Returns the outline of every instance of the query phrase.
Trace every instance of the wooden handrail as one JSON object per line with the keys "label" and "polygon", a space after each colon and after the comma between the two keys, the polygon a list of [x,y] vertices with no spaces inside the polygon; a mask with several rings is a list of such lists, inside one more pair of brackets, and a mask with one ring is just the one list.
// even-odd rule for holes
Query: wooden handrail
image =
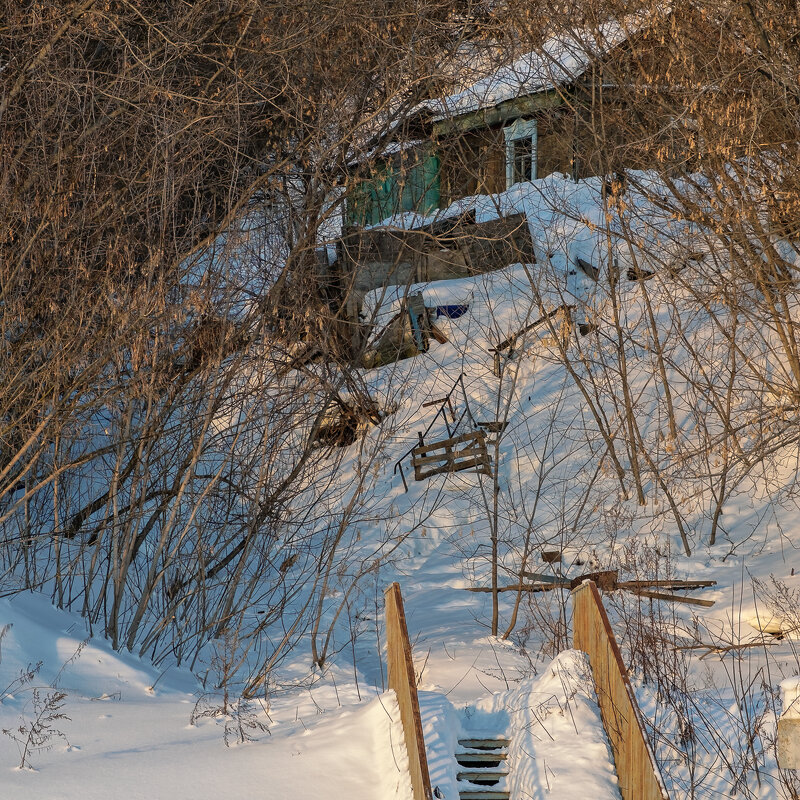
{"label": "wooden handrail", "polygon": [[623,800],[669,800],[653,751],[645,734],[641,713],[597,587],[590,579],[573,590],[573,639],[574,647],[587,653],[590,661],[603,722],[612,750]]}
{"label": "wooden handrail", "polygon": [[385,591],[388,680],[389,688],[395,691],[397,697],[408,756],[410,776],[414,800],[433,800],[431,785],[424,742],[415,676],[402,598],[399,584],[395,582]]}

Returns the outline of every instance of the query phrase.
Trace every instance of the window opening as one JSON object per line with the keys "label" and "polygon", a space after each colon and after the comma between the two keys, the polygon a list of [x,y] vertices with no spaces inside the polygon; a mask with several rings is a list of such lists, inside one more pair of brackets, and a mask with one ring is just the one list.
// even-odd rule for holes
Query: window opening
{"label": "window opening", "polygon": [[518,182],[534,180],[537,176],[537,125],[536,120],[519,120],[504,129],[506,156],[506,180],[507,188]]}

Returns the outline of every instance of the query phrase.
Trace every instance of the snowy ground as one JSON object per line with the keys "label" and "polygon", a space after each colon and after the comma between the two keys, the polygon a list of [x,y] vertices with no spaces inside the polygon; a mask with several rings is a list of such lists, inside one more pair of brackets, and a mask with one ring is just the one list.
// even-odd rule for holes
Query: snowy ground
{"label": "snowy ground", "polygon": [[[249,730],[256,741],[225,747],[225,726],[236,741],[235,718],[205,717],[189,724],[202,692],[191,674],[174,669],[162,674],[135,658],[114,652],[103,640],[92,640],[74,657],[86,635],[82,619],[52,608],[43,596],[22,595],[0,601],[0,622],[14,625],[3,638],[0,671],[6,684],[31,662],[44,662],[33,682],[12,691],[0,707],[0,724],[9,730],[34,718],[33,688],[38,687],[42,698],[53,685],[67,693],[60,711],[70,718],[52,722],[55,734],[29,755],[33,770],[19,770],[20,747],[8,736],[0,737],[4,798],[216,798],[229,795],[277,798],[314,798],[323,794],[365,800],[407,800],[411,797],[395,700],[361,675],[358,688],[347,664],[332,668],[315,686],[278,691],[267,712],[254,704],[255,717],[270,731]],[[432,782],[446,798],[457,798],[454,754],[458,737],[472,734],[511,735],[509,788],[513,797],[554,798],[618,798],[616,779],[585,664],[575,651],[566,651],[553,660],[484,635],[485,596],[465,592],[452,569],[450,579],[436,550],[406,578],[406,608],[420,682],[421,707]],[[715,655],[697,666],[706,670],[706,689],[694,699],[706,709],[710,736],[735,737],[747,731],[740,701],[726,677],[743,663]],[[730,588],[703,596],[720,598],[723,610],[713,620],[739,611],[729,607],[741,582],[741,564],[719,565],[710,560],[686,575],[702,574],[730,582]],[[784,670],[770,676],[774,685],[797,669],[792,642],[771,648],[771,662]],[[674,729],[668,710],[649,687],[639,687],[645,716]],[[702,797],[727,796],[734,781],[721,767],[704,776]],[[767,757],[762,797],[778,797],[773,760]],[[767,662],[756,653],[743,662],[752,683]],[[672,797],[682,796],[677,773]],[[775,720],[768,714],[762,723],[768,730]]]}
{"label": "snowy ground", "polygon": [[[114,652],[102,641],[86,641],[83,620],[52,608],[42,596],[24,595],[0,602],[0,619],[11,625],[2,642],[2,674],[6,682],[39,659],[43,664],[31,682],[13,689],[2,699],[2,728],[13,730],[35,718],[34,690],[42,700],[56,688],[66,693],[58,712],[69,717],[50,721],[51,735],[28,755],[32,768],[19,769],[20,745],[5,735],[0,742],[5,798],[215,798],[229,794],[277,798],[311,798],[324,795],[369,800],[406,800],[411,797],[398,711],[393,694],[362,685],[360,703],[353,683],[334,684],[334,672],[319,686],[278,697],[267,712],[255,703],[254,714],[270,731],[249,730],[256,741],[225,747],[226,724],[236,740],[235,718],[213,715],[190,722],[201,694],[192,676],[174,669],[162,675],[135,658]],[[530,666],[510,645],[484,638],[475,640],[458,638],[458,627],[467,633],[459,589],[449,593],[453,613],[424,615],[440,620],[441,630],[429,625],[420,698],[432,782],[446,798],[458,797],[454,756],[459,736],[512,735],[507,786],[514,796],[570,798],[578,787],[598,798],[618,798],[612,764],[584,657],[572,650],[564,653],[530,678]],[[420,620],[412,613],[412,631]]]}

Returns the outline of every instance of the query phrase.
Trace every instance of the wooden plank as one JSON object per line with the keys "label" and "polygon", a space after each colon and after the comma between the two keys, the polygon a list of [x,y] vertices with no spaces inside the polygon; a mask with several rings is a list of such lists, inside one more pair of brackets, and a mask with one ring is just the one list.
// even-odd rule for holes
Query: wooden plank
{"label": "wooden plank", "polygon": [[[498,587],[497,592],[504,592],[511,591],[520,592],[528,592],[532,593],[548,591],[561,588],[570,589],[570,581],[565,581],[559,583],[535,585],[536,584],[508,585]],[[489,587],[464,587],[466,590],[477,593],[489,593],[494,590]]]}
{"label": "wooden plank", "polygon": [[425,468],[440,466],[455,471],[468,468],[476,463],[481,463],[490,466],[491,460],[485,450],[477,450],[464,455],[458,454],[440,457],[426,457],[423,459],[411,461],[414,467]]}
{"label": "wooden plank", "polygon": [[458,744],[464,747],[483,750],[496,750],[506,748],[510,745],[510,739],[503,737],[493,737],[491,738],[467,738],[459,739]]}
{"label": "wooden plank", "polygon": [[428,476],[440,474],[460,472],[479,467],[491,468],[491,463],[487,457],[473,457],[465,460],[453,461],[437,462],[433,464],[424,465],[414,464],[415,473],[418,472],[424,476]]}
{"label": "wooden plank", "polygon": [[474,770],[466,770],[457,772],[457,780],[462,781],[466,780],[471,782],[478,781],[492,781],[499,782],[499,780],[509,774],[507,770],[493,769],[478,769]]}
{"label": "wooden plank", "polygon": [[413,453],[421,455],[430,452],[430,451],[455,445],[460,443],[477,439],[485,439],[485,434],[481,431],[473,431],[454,437],[436,442],[429,445],[419,445],[415,447]]}
{"label": "wooden plank", "polygon": [[431,336],[439,343],[444,344],[449,342],[449,340],[445,333],[434,323],[430,323],[429,328]]}
{"label": "wooden plank", "polygon": [[591,666],[603,722],[612,750],[623,800],[669,800],[649,742],[645,734],[643,720],[597,587],[592,581],[586,581],[573,590],[573,637],[574,647],[587,653]]}
{"label": "wooden plank", "polygon": [[573,589],[578,587],[585,580],[591,580],[597,585],[600,590],[606,591],[610,591],[618,587],[617,578],[618,574],[618,570],[605,570],[603,571],[595,571],[578,576],[570,581],[570,588]]}
{"label": "wooden plank", "polygon": [[492,421],[478,421],[477,426],[491,433],[502,433],[506,429],[508,422],[507,420],[496,420]]}
{"label": "wooden plank", "polygon": [[449,116],[442,120],[435,122],[433,128],[435,136],[443,136],[455,133],[468,131],[477,128],[485,129],[510,119],[527,116],[545,109],[555,108],[563,104],[564,98],[558,91],[552,90],[510,99],[490,108],[481,109],[457,116]]}
{"label": "wooden plank", "polygon": [[484,474],[490,474],[491,464],[491,460],[480,458],[476,458],[456,465],[449,463],[440,467],[423,471],[419,468],[415,468],[415,476],[416,480],[422,480],[437,475],[450,473],[480,467],[478,472]]}
{"label": "wooden plank", "polygon": [[705,607],[710,607],[714,605],[714,601],[685,596],[676,595],[642,589],[629,589],[633,594],[647,598],[671,602],[683,603]]}
{"label": "wooden plank", "polygon": [[460,765],[462,762],[471,763],[493,763],[498,764],[503,761],[507,760],[507,753],[501,752],[462,752],[455,755],[456,760]]}
{"label": "wooden plank", "polygon": [[521,572],[522,577],[538,582],[551,584],[562,583],[564,579],[551,575],[526,571]]}
{"label": "wooden plank", "polygon": [[412,463],[420,464],[431,463],[445,459],[449,459],[487,453],[487,448],[480,443],[476,444],[469,444],[465,447],[460,449],[454,449],[451,447],[447,447],[444,452],[431,455],[418,455],[412,451]]}
{"label": "wooden plank", "polygon": [[448,397],[443,397],[428,401],[422,404],[422,408],[432,407],[432,406],[445,404],[444,403],[448,401]]}
{"label": "wooden plank", "polygon": [[433,800],[431,785],[424,742],[414,670],[401,593],[399,584],[395,582],[385,591],[388,682],[389,688],[395,691],[398,702],[409,764],[409,769],[414,800]]}
{"label": "wooden plank", "polygon": [[452,451],[434,455],[422,456],[418,456],[412,453],[412,465],[419,466],[440,462],[444,460],[453,461],[457,459],[478,456],[487,456],[487,450],[485,446],[474,446],[465,448],[461,450]]}

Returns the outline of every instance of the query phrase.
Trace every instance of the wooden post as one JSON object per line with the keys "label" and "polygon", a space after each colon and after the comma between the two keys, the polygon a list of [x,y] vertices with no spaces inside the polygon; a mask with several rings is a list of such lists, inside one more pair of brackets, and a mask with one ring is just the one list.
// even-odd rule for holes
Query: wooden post
{"label": "wooden post", "polygon": [[641,714],[598,590],[594,582],[587,580],[572,591],[573,605],[573,639],[574,647],[587,653],[590,661],[603,722],[612,750],[623,800],[669,800],[651,748],[645,734]]}
{"label": "wooden post", "polygon": [[432,793],[425,749],[415,677],[400,587],[398,583],[394,583],[385,591],[388,676],[388,687],[394,690],[397,696],[409,763],[409,768],[414,800],[432,800]]}

